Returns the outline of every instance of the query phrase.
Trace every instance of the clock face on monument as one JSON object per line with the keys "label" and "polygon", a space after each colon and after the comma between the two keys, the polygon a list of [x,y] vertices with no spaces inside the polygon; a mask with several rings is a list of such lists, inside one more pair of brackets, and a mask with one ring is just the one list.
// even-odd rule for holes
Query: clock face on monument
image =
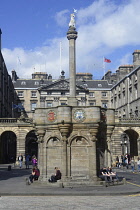
{"label": "clock face on monument", "polygon": [[74,119],[77,121],[84,121],[85,119],[85,114],[84,110],[80,109],[76,110],[75,109],[74,115]]}

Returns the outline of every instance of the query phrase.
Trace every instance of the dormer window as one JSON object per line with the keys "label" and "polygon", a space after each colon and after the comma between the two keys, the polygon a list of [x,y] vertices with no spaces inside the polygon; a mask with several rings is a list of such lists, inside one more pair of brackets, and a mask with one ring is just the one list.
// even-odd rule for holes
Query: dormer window
{"label": "dormer window", "polygon": [[102,84],[98,84],[98,87],[102,87]]}
{"label": "dormer window", "polygon": [[23,81],[22,80],[21,85],[26,85],[26,83],[27,82]]}
{"label": "dormer window", "polygon": [[34,84],[36,85],[39,85],[39,82],[37,81],[36,80]]}

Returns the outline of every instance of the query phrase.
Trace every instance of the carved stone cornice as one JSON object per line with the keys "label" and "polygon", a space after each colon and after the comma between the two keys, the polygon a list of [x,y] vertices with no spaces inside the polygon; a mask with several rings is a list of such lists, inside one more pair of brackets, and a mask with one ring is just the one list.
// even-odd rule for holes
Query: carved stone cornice
{"label": "carved stone cornice", "polygon": [[45,131],[46,133],[45,129],[41,128],[38,128],[36,132],[38,137],[38,138],[37,142],[39,143],[43,143],[44,141]]}
{"label": "carved stone cornice", "polygon": [[98,127],[94,127],[94,128],[89,129],[90,135],[91,133],[92,139],[90,139],[94,142],[98,141],[97,140],[97,139],[96,135],[97,137]]}
{"label": "carved stone cornice", "polygon": [[66,124],[62,122],[62,124],[59,124],[58,127],[60,131],[62,138],[63,141],[66,141],[67,137],[70,135],[71,129],[71,124],[66,123],[68,124]]}

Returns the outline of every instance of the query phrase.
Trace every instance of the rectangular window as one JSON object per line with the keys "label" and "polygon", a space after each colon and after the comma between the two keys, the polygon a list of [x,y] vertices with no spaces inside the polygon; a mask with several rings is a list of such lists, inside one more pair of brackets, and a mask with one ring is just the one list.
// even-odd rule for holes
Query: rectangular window
{"label": "rectangular window", "polygon": [[108,103],[104,102],[102,103],[102,107],[107,108],[107,104]]}
{"label": "rectangular window", "polygon": [[18,97],[23,97],[24,95],[23,96],[23,91],[18,91]]}
{"label": "rectangular window", "polygon": [[96,102],[90,102],[90,106],[95,106],[96,104]]}
{"label": "rectangular window", "polygon": [[90,97],[94,97],[94,92],[90,92],[89,95]]}
{"label": "rectangular window", "polygon": [[37,103],[35,102],[31,102],[31,109],[32,111],[35,110],[36,106],[37,108]]}
{"label": "rectangular window", "polygon": [[36,91],[31,91],[31,97],[37,97],[37,95]]}
{"label": "rectangular window", "polygon": [[102,92],[102,96],[105,97],[107,96],[107,92]]}
{"label": "rectangular window", "polygon": [[47,107],[52,107],[52,103],[51,102],[47,102]]}
{"label": "rectangular window", "polygon": [[61,105],[66,105],[66,103],[64,102],[62,102]]}

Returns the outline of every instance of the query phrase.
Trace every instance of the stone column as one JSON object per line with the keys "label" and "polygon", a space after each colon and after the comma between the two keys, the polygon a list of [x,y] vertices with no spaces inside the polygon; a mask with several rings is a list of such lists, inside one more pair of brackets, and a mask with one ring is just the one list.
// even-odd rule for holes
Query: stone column
{"label": "stone column", "polygon": [[69,130],[71,125],[69,124],[61,124],[58,126],[61,133],[63,145],[62,152],[62,166],[61,170],[63,175],[62,178],[62,180],[65,181],[68,177],[68,161],[67,146],[67,138],[69,134]]}
{"label": "stone column", "polygon": [[44,152],[43,147],[44,149],[43,144],[44,146],[44,140],[45,130],[43,129],[39,129],[37,130],[38,138],[38,166],[40,170],[40,176],[43,180],[44,177],[46,177],[46,172],[45,167],[46,165],[44,161]]}
{"label": "stone column", "polygon": [[97,169],[96,154],[96,143],[97,139],[96,137],[98,129],[98,127],[94,128],[93,128],[89,130],[89,131],[91,135],[91,146],[89,150],[89,175],[90,179],[96,181],[97,179]]}
{"label": "stone column", "polygon": [[[19,129],[19,134],[17,136],[17,158],[18,156],[20,154],[22,154],[24,157],[25,158],[25,156],[24,156],[25,154],[25,148],[26,134],[27,134],[24,129],[22,130],[23,129]],[[17,159],[16,157],[16,161]]]}
{"label": "stone column", "polygon": [[137,139],[138,151],[138,155],[140,158],[140,138]]}
{"label": "stone column", "polygon": [[111,137],[114,127],[115,126],[108,126],[107,129],[107,147],[105,152],[106,156],[105,155],[106,161],[105,159],[106,166],[112,167],[110,166],[112,166],[112,162],[111,149]]}
{"label": "stone column", "polygon": [[77,32],[75,27],[71,26],[70,26],[68,31],[67,34],[67,38],[69,41],[69,70],[70,86],[70,98],[68,100],[68,104],[72,106],[76,106],[77,105],[76,94],[76,57],[75,42],[77,38]]}

